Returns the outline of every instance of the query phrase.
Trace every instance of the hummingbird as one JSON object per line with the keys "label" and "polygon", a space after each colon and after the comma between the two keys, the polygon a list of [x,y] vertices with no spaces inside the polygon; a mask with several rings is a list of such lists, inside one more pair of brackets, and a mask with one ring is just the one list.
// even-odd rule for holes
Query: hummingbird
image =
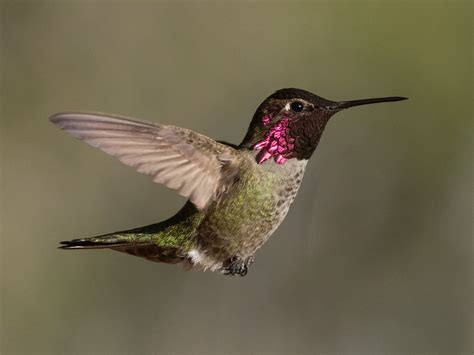
{"label": "hummingbird", "polygon": [[354,106],[404,100],[406,97],[385,97],[346,101],[331,101],[305,90],[293,88],[285,88],[277,91],[265,99],[256,110],[243,141],[238,145],[215,140],[191,130],[170,125],[158,124],[110,114],[73,112],[57,113],[50,118],[51,122],[65,130],[73,136],[117,158],[123,163],[134,168],[140,173],[151,176],[154,182],[167,186],[188,199],[182,208],[172,217],[163,221],[142,227],[87,238],[75,239],[60,242],[60,249],[109,249],[145,258],[151,261],[182,265],[185,269],[208,270],[224,274],[245,276],[255,259],[255,253],[268,239],[283,221],[298,192],[308,162],[318,145],[325,127],[332,116],[338,112]]}

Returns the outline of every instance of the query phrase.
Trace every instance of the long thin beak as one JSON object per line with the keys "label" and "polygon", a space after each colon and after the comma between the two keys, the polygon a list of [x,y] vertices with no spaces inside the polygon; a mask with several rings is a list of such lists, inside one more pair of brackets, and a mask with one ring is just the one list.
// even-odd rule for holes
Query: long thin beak
{"label": "long thin beak", "polygon": [[400,101],[408,99],[405,97],[382,97],[380,98],[375,98],[365,99],[346,101],[336,102],[329,108],[336,110],[340,110],[356,106],[387,102]]}

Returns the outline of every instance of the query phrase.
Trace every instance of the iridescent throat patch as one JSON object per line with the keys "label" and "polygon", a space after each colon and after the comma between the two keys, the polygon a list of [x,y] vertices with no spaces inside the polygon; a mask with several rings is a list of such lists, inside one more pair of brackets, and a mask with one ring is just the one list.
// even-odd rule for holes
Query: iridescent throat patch
{"label": "iridescent throat patch", "polygon": [[[255,144],[253,148],[260,151],[256,157],[258,164],[262,164],[267,160],[273,157],[276,163],[283,164],[287,159],[288,154],[291,153],[294,147],[294,138],[290,137],[289,118],[285,117],[278,121],[275,125],[271,127],[262,140]],[[271,123],[272,115],[270,114],[262,118],[263,125],[268,125]]]}

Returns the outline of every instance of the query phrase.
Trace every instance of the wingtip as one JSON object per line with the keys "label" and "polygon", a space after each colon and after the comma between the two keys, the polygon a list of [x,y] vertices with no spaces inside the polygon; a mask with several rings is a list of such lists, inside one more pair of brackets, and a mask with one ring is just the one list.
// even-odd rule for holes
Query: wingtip
{"label": "wingtip", "polygon": [[65,112],[59,112],[54,114],[49,117],[49,119],[52,123],[57,124],[66,119],[70,119],[74,117],[75,116],[81,115],[88,114],[92,115],[97,113],[90,112],[92,113],[86,112],[85,112],[63,111]]}
{"label": "wingtip", "polygon": [[72,113],[70,112],[61,112],[53,114],[49,117],[49,121],[54,124],[62,128],[61,122],[65,117],[67,115]]}
{"label": "wingtip", "polygon": [[62,114],[60,113],[56,113],[54,114],[49,117],[49,121],[55,124],[57,123],[59,117],[58,116]]}

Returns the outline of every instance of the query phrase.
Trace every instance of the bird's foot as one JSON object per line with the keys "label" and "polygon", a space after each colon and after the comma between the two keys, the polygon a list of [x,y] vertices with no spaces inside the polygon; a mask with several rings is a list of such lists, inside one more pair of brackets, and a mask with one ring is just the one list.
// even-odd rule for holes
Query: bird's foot
{"label": "bird's foot", "polygon": [[234,276],[238,275],[243,277],[247,274],[249,266],[253,263],[255,259],[253,255],[245,259],[235,256],[229,259],[227,263],[227,265],[224,270],[224,274]]}

